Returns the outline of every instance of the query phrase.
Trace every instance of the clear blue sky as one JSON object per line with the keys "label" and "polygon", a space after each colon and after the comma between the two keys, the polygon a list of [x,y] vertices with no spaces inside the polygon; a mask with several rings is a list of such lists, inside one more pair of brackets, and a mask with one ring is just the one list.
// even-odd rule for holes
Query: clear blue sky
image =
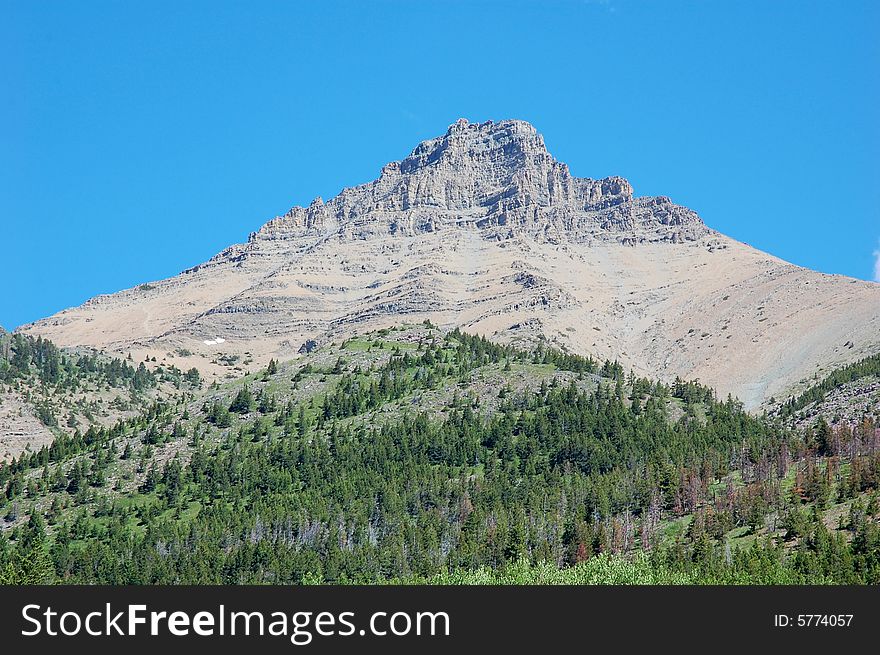
{"label": "clear blue sky", "polygon": [[625,175],[640,195],[663,194],[698,211],[710,226],[790,261],[822,271],[872,279],[880,229],[880,38],[880,2],[666,2],[546,0],[533,2],[149,2],[0,2],[0,209],[2,236],[0,324],[9,329],[103,293],[171,275],[206,259],[290,207],[376,177],[383,163],[404,157],[420,140],[441,134],[454,119],[526,118],[544,134],[549,150],[580,176]]}

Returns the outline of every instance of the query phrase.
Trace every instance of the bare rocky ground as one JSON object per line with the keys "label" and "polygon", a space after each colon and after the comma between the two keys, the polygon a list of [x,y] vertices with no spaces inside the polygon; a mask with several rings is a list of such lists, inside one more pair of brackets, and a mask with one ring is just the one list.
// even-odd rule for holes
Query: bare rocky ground
{"label": "bare rocky ground", "polygon": [[0,385],[0,420],[0,463],[8,461],[26,451],[38,451],[42,446],[51,444],[55,437],[54,433],[38,418],[34,409],[23,397],[20,393],[7,385]]}
{"label": "bare rocky ground", "polygon": [[822,401],[810,404],[796,414],[795,423],[797,427],[806,427],[814,424],[819,416],[825,417],[828,422],[833,424],[844,423],[851,425],[855,425],[865,417],[880,418],[880,377],[874,376],[868,376],[842,385],[828,393]]}

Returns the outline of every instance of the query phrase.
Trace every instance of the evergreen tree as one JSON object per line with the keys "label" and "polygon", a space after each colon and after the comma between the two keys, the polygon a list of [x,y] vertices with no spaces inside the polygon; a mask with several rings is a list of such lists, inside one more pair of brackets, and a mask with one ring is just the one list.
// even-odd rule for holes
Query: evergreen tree
{"label": "evergreen tree", "polygon": [[229,411],[234,413],[245,414],[253,411],[254,403],[253,396],[248,385],[244,385],[239,391],[229,407]]}

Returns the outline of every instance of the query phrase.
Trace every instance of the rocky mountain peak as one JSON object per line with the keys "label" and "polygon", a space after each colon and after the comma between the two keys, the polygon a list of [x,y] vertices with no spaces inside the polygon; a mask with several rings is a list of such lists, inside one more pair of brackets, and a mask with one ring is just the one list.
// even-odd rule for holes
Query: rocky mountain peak
{"label": "rocky mountain peak", "polygon": [[620,176],[597,180],[572,176],[567,165],[556,160],[547,150],[543,138],[530,123],[520,120],[487,121],[476,124],[460,118],[441,136],[421,142],[406,158],[385,165],[376,181],[346,189],[325,204],[319,197],[306,208],[296,207],[265,225],[253,238],[280,239],[310,231],[329,235],[337,231],[342,238],[367,238],[371,236],[416,234],[454,227],[475,227],[490,239],[509,238],[522,230],[542,239],[577,241],[611,239],[625,243],[691,240],[709,232],[695,213],[671,203],[668,198],[634,198],[632,185]]}
{"label": "rocky mountain peak", "polygon": [[717,388],[721,397],[733,392],[752,408],[825,370],[878,352],[880,286],[798,268],[712,231],[692,211],[663,196],[638,198],[623,177],[578,178],[548,152],[539,133],[523,120],[473,123],[460,119],[439,136],[423,142],[402,159],[387,164],[373,182],[346,189],[326,201],[319,198],[270,221],[243,244],[236,244],[180,275],[91,300],[19,330],[69,346],[89,346],[185,370],[192,366],[222,378],[244,365],[263,366],[369,330],[428,320],[445,328],[460,327],[514,344],[547,340],[574,352],[618,360],[641,375],[694,378]]}
{"label": "rocky mountain peak", "polygon": [[530,123],[518,120],[509,120],[497,122],[471,123],[464,119],[460,119],[451,125],[443,136],[422,142],[395,168],[404,174],[415,174],[426,169],[441,169],[450,165],[461,165],[469,160],[475,164],[485,166],[489,172],[509,174],[519,168],[528,166],[555,163],[552,157],[547,151],[542,137]]}

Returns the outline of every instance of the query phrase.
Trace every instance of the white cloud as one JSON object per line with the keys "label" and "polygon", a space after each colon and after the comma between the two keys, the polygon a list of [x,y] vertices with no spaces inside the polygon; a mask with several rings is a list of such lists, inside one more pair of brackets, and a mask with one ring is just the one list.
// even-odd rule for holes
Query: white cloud
{"label": "white cloud", "polygon": [[875,282],[880,282],[880,242],[878,242],[878,247],[873,253],[875,259],[874,264],[874,274],[873,278]]}

